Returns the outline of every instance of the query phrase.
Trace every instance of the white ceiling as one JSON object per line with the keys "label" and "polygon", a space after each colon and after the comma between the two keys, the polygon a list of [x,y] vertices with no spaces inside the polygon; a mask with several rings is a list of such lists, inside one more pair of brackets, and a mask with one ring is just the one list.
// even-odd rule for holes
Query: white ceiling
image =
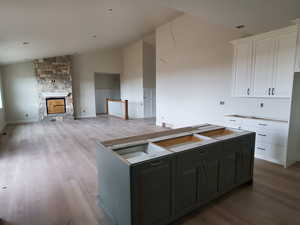
{"label": "white ceiling", "polygon": [[[154,28],[179,15],[180,10],[200,17],[210,23],[220,24],[232,28],[241,24],[247,25],[243,33],[254,34],[289,25],[291,20],[300,17],[300,0],[27,0],[23,1],[17,0],[0,0],[0,64],[4,64],[36,58],[77,53],[98,49],[118,47],[140,38],[154,31]],[[31,44],[23,46],[22,42],[28,42]],[[96,34],[96,38],[91,37]],[[110,7],[113,11],[109,11]]]}
{"label": "white ceiling", "polygon": [[[138,39],[151,32],[158,26],[179,15],[178,11],[163,7],[159,4],[154,4],[150,1],[132,0],[27,0],[23,1],[17,0],[0,0],[0,63],[5,64],[37,58],[77,53],[98,49],[117,47]],[[29,42],[29,45],[23,45],[22,42]],[[94,35],[98,36],[95,38],[91,37]]]}
{"label": "white ceiling", "polygon": [[153,0],[162,3],[166,6],[198,16],[211,23],[221,24],[227,27],[235,28],[235,26],[242,24],[246,26],[243,30],[245,34],[255,34],[283,27],[291,24],[291,20],[300,18],[300,0]]}

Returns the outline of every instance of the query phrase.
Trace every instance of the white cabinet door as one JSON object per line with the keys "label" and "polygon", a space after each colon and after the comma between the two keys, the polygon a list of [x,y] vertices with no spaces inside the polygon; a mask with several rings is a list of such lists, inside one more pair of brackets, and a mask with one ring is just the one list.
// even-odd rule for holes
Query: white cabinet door
{"label": "white cabinet door", "polygon": [[252,83],[251,76],[251,67],[252,45],[252,41],[246,41],[241,43],[235,44],[234,49],[235,49],[234,64],[234,91],[233,95],[236,97],[247,97],[253,95],[251,81]]}
{"label": "white cabinet door", "polygon": [[254,51],[253,74],[253,80],[254,96],[257,97],[269,97],[271,94],[273,70],[274,66],[274,59],[275,41],[272,37],[267,39],[257,40],[254,41]]}
{"label": "white cabinet door", "polygon": [[273,85],[271,93],[272,97],[291,97],[294,72],[294,69],[296,45],[297,33],[291,33],[289,34],[283,35],[277,38],[276,37],[276,42],[275,65],[273,77]]}

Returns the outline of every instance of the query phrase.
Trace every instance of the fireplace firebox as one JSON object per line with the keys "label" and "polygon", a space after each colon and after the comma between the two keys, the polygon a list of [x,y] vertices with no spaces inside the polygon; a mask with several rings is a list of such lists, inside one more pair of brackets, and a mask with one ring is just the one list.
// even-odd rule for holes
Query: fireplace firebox
{"label": "fireplace firebox", "polygon": [[62,114],[66,113],[66,103],[65,98],[46,98],[46,100],[47,114],[51,115],[52,114]]}

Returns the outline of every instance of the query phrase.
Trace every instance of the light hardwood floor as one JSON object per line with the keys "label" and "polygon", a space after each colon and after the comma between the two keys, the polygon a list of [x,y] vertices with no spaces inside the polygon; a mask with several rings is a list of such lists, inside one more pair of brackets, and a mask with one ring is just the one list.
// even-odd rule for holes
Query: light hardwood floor
{"label": "light hardwood floor", "polygon": [[[96,201],[97,189],[95,152],[96,140],[105,140],[153,132],[163,130],[155,127],[152,120],[144,120],[126,121],[114,118],[108,118],[102,116],[95,119],[90,119],[62,122],[48,122],[11,126],[6,129],[7,135],[0,137],[1,148],[0,153],[0,218],[8,221],[3,224],[17,225],[110,225],[104,214],[97,206]],[[253,186],[244,186],[209,205],[175,222],[174,225],[282,225],[300,225],[300,163],[288,169],[256,159]]]}

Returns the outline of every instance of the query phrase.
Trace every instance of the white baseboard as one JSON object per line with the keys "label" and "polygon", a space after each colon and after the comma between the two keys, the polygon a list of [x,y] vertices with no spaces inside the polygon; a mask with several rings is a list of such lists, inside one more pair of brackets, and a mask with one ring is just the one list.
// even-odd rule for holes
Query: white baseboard
{"label": "white baseboard", "polygon": [[19,120],[15,121],[8,121],[7,124],[22,124],[31,123],[35,123],[39,121],[37,120]]}
{"label": "white baseboard", "polygon": [[85,119],[92,118],[96,118],[96,115],[81,115],[79,116],[75,116],[76,119]]}

